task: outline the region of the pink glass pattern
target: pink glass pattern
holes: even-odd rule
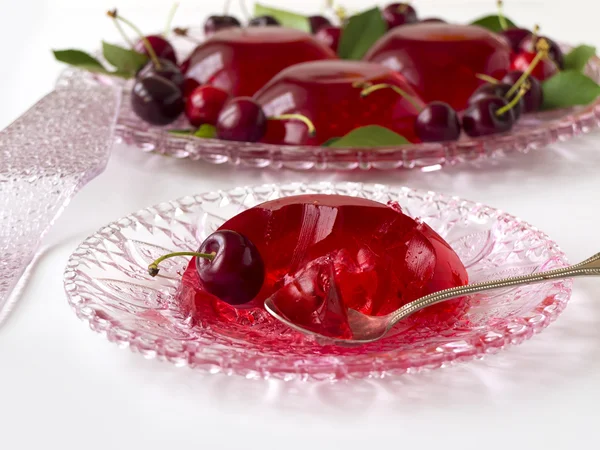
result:
[[[178,302],[180,278],[189,260],[181,258],[166,261],[158,278],[152,279],[147,273],[147,265],[160,255],[177,250],[196,250],[201,241],[229,218],[243,210],[265,201],[285,196],[313,193],[354,195],[382,202],[397,201],[409,215],[421,218],[443,236],[456,251],[468,270],[471,283],[553,269],[567,265],[566,256],[546,235],[515,217],[485,206],[457,198],[416,190],[358,183],[295,184],[268,185],[207,193],[153,206],[111,223],[84,241],[71,256],[64,274],[65,287],[69,302],[79,318],[110,341],[151,358],[157,358],[208,373],[235,374],[251,378],[267,378],[313,380],[380,377],[437,368],[496,352],[509,345],[521,343],[550,324],[566,306],[571,294],[572,280],[563,280],[476,295],[463,317],[449,328],[399,326],[383,341],[355,348],[317,345],[309,338],[295,332],[260,310],[249,320],[226,323],[210,310],[198,323],[189,321]]]
[[[119,98],[113,88],[95,85],[76,84],[67,89],[58,89],[47,95],[22,116],[0,133],[0,255],[0,313],[25,270],[36,254],[42,238],[57,217],[80,188],[104,170],[109,157],[114,138],[113,134]]]
[[[151,126],[139,119],[133,112],[130,106],[131,83],[97,76],[70,68],[64,71],[57,84],[64,86],[85,82],[93,84],[100,82],[114,84],[122,88],[122,107],[119,114],[116,132],[117,140],[149,152],[154,152],[176,158],[187,158],[215,164],[232,164],[238,166],[258,168],[305,170],[332,170],[341,171],[362,170],[425,169],[433,167],[478,161],[489,158],[496,158],[515,153],[527,153],[532,150],[540,149],[558,141],[565,141],[581,134],[590,132],[600,126],[600,98],[586,106],[544,112],[525,116],[509,134],[473,139],[462,138],[459,142],[408,145],[399,147],[337,149],[309,146],[285,146],[257,143],[245,143],[177,136],[167,133],[166,128],[190,128],[183,116],[177,123],[165,128]],[[180,56],[187,55],[193,48],[193,43],[181,37],[171,36]],[[586,69],[588,75],[600,83],[600,58],[592,58]]]

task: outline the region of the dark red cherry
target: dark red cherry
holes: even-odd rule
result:
[[[216,128],[218,137],[224,140],[248,142],[255,142],[261,139],[265,135],[267,124],[267,119],[261,106],[249,97],[238,97],[230,101],[221,112],[218,118]]]
[[[387,6],[382,13],[384,19],[388,25],[388,29],[390,29],[407,24],[414,23],[418,21],[416,12],[414,8],[408,4],[404,3],[394,3]]]
[[[268,15],[262,15],[264,16],[259,16],[254,18],[249,21],[248,25],[251,26],[280,26],[281,24],[275,17]]]
[[[195,89],[187,99],[186,104],[185,113],[191,125],[198,127],[204,124],[216,125],[220,113],[229,98],[229,94],[221,89],[211,86],[202,86]]]
[[[207,37],[215,33],[224,29],[235,27],[241,27],[240,21],[236,18],[232,16],[226,15],[212,15],[214,16],[209,16],[204,25],[204,32]]]
[[[421,23],[446,23],[448,22],[444,20],[439,18],[428,18],[418,21]]]
[[[532,72],[532,75],[540,81],[544,81],[559,73],[559,66],[553,61],[547,58],[541,59]],[[522,51],[513,57],[510,67],[511,71],[526,71],[535,59],[537,55],[536,53]]]
[[[161,36],[157,35],[152,35],[144,37],[149,43],[158,58],[161,59],[167,60],[177,65],[177,57],[174,48],[171,43]],[[146,47],[144,44],[143,40],[140,39],[134,46],[134,50],[140,53],[144,54],[149,57]]]
[[[520,49],[526,52],[533,53],[537,53],[537,44],[540,39],[545,39],[549,45],[548,55],[550,59],[556,63],[561,70],[565,69],[564,68],[564,55],[559,45],[554,41],[548,38],[541,36],[536,36],[530,35],[521,41],[519,45]]]
[[[500,33],[508,42],[514,52],[518,53],[521,49],[520,45],[522,41],[526,38],[530,37],[533,34],[530,30],[522,28],[510,28],[505,30]]]
[[[539,111],[543,103],[543,90],[540,82],[534,76],[529,76],[527,79],[529,83],[529,88],[522,98],[523,102],[523,112],[527,113]],[[508,73],[502,80],[503,83],[513,85],[520,79],[523,74],[523,71],[514,71]]]
[[[184,97],[184,101],[188,101],[187,100],[193,91],[200,86],[200,83],[194,79],[190,78],[185,78],[181,87],[183,96]]]
[[[460,121],[456,112],[451,106],[446,103],[440,102],[432,102],[423,108],[417,117],[415,124],[415,131],[420,140],[424,142],[436,142],[455,141],[460,137],[461,129]]]
[[[154,125],[167,125],[175,121],[184,110],[184,103],[181,89],[172,82],[162,77],[156,75],[153,75],[141,78],[138,78],[133,85],[131,96],[131,103],[133,111],[143,120]]]
[[[326,26],[330,26],[332,25],[330,21],[330,20],[323,16],[319,15],[313,15],[315,16],[310,16],[308,19],[310,24],[311,30],[312,33],[315,34],[322,28]]]
[[[499,110],[509,104],[504,98],[496,96],[490,96],[481,99],[467,108],[464,113],[462,119],[462,125],[466,134],[472,137],[477,137],[506,132],[511,130],[516,120],[512,108],[502,114],[498,114]]]
[[[209,254],[216,254],[212,260],[200,257],[196,257],[196,268],[203,286],[207,291],[230,305],[237,306],[249,303],[261,290],[265,276],[265,266],[260,254],[255,246],[248,238],[234,231],[226,230],[220,230],[209,236],[201,245],[198,253]]]
[[[506,99],[506,96],[512,88],[512,84],[502,83],[495,84],[487,83],[478,88],[470,98],[468,103],[471,105],[486,97],[493,96],[501,97]],[[519,119],[525,107],[523,98],[522,97],[518,103],[512,109],[515,116],[515,121]],[[506,100],[511,101],[516,94],[516,93]]]
[[[159,67],[151,61],[149,62],[138,72],[137,77],[142,78],[155,75],[165,78],[181,88],[184,82],[184,77],[179,67],[174,63],[168,60],[159,59]]]
[[[333,26],[324,26],[315,35],[316,39],[323,43],[337,53],[338,48],[341,35],[341,28]]]

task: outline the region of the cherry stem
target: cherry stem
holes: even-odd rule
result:
[[[531,63],[527,69],[523,74],[511,88],[506,94],[506,98],[509,98],[517,92],[523,84],[533,72],[535,68],[541,60],[548,56],[548,53],[550,48],[547,40],[542,38],[537,42],[536,47],[538,52],[536,56]]]
[[[164,36],[166,37],[169,33],[171,29],[172,23],[176,12],[179,6],[179,2],[175,2],[171,8],[171,9],[168,16],[167,21],[163,35]]]
[[[188,34],[189,30],[188,28],[175,27],[173,30],[173,33],[178,36],[183,37],[191,42],[198,44],[202,43],[201,42],[200,40],[195,39]]]
[[[127,44],[131,49],[134,49],[134,44],[131,40],[127,35],[121,25],[119,21],[113,19],[113,23],[114,23],[118,31]]]
[[[498,18],[500,25],[503,30],[507,30],[509,27],[508,23],[505,16],[504,17],[503,8],[503,0],[499,0],[497,1],[498,13]]]
[[[531,42],[535,43],[539,34],[540,30],[540,26],[537,24],[536,24],[533,29],[531,39],[532,39]]]
[[[409,95],[406,91],[396,86],[388,84],[383,83],[381,84],[372,85],[365,88],[361,91],[361,97],[365,97],[376,91],[387,88],[391,89],[395,92],[400,95],[408,101],[419,111],[423,108],[415,101],[413,97]]]
[[[498,80],[491,76],[485,74],[481,74],[479,73],[474,76],[479,79],[488,82],[488,83],[496,85],[500,83],[499,80]]]
[[[521,99],[527,92],[528,91],[528,87],[524,85],[523,85],[513,99],[506,105],[496,111],[496,116],[501,116],[507,112],[515,107]]]
[[[408,5],[407,3],[403,3],[399,5],[397,9],[397,12],[402,14],[408,9]]]
[[[147,38],[143,34],[140,29],[128,20],[118,15],[116,8],[115,10],[108,11],[107,15],[112,18],[116,21],[120,21],[131,28],[135,33],[139,35],[142,42],[147,51],[150,58],[157,69],[161,70],[161,65],[159,60],[155,52]]]
[[[342,6],[338,5],[335,9],[334,12],[341,24],[342,23],[343,24],[346,19],[347,19],[348,15],[347,9]]]
[[[210,254],[194,252],[175,252],[163,256],[159,258],[152,263],[148,267],[148,272],[150,276],[155,277],[158,275],[160,270],[158,266],[164,261],[171,258],[175,257],[188,256],[197,257],[206,259],[210,261],[214,260],[216,253],[210,253]]]
[[[250,19],[250,15],[248,10],[246,6],[245,0],[240,0],[240,7],[242,11],[242,13],[247,20]]]
[[[307,126],[310,137],[314,137],[316,134],[316,128],[311,120],[307,117],[301,114],[283,114],[278,116],[269,117],[269,120],[297,120],[303,122]]]

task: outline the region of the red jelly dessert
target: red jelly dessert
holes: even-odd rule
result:
[[[194,79],[203,85],[210,84],[226,91],[233,96],[251,96],[263,86],[274,76],[284,68],[301,62],[336,58],[335,53],[308,33],[293,29],[278,27],[250,27],[246,28],[231,28],[217,32],[195,49],[183,66],[187,68],[186,77]]]
[[[484,74],[500,79],[506,74],[510,67],[511,48],[501,36],[478,26],[438,23],[418,23],[395,28],[382,37],[365,56],[365,60],[382,64],[402,74],[421,95],[426,102],[437,101],[446,102],[456,109],[461,110],[467,107],[469,96],[483,83],[475,75]]]
[[[332,336],[350,337],[345,308],[352,308],[370,315],[385,315],[416,299],[433,292],[466,284],[468,279],[466,271],[459,258],[447,243],[427,225],[419,222],[402,213],[400,209],[362,198],[331,195],[303,195],[270,201],[243,212],[223,224],[220,230],[231,230],[243,235],[252,242],[264,261],[265,277],[262,288],[253,301],[251,307],[261,307],[267,298],[274,295],[274,299],[290,320],[316,331]],[[226,320],[252,321],[252,314],[232,307],[206,292],[199,279],[194,258],[183,276],[183,284],[193,289],[194,295],[183,299],[192,315],[198,315],[208,307],[212,308]],[[449,302],[431,307],[424,311],[431,320],[444,321],[456,318],[458,303]]]
[[[290,114],[299,114],[309,119],[315,127],[315,133],[311,134],[306,124],[298,120],[270,121],[263,142],[276,144],[296,144],[319,145],[332,138],[343,136],[354,129],[365,125],[378,125],[389,128],[414,142],[418,140],[415,134],[414,125],[416,117],[424,104],[416,93],[400,75],[380,65],[366,62],[337,60],[308,62],[289,67],[278,74],[253,97],[262,106],[268,118]],[[412,99],[408,99],[395,92],[389,87],[374,91],[363,97],[361,94],[368,85],[385,85],[397,87],[405,91]]]

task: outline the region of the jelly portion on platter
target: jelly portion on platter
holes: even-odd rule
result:
[[[500,79],[508,72],[511,62],[511,48],[504,39],[497,34],[477,26],[436,23],[422,23],[407,25],[393,29],[380,39],[365,56],[365,60],[381,64],[402,74],[421,95],[426,102],[441,101],[448,103],[458,111],[465,108],[471,95],[483,82],[476,77],[477,74],[484,74]]]
[[[348,337],[349,329],[345,309],[351,308],[370,315],[386,315],[407,303],[430,293],[468,283],[467,273],[459,258],[449,245],[427,225],[419,222],[402,213],[399,208],[356,197],[325,195],[307,195],[284,198],[264,203],[241,213],[223,224],[220,230],[232,230],[242,234],[252,241],[262,256],[265,265],[266,275],[263,287],[248,309],[242,310],[231,307],[205,291],[197,273],[195,260],[191,261],[183,277],[183,283],[194,290],[194,296],[184,298],[182,306],[193,316],[201,316],[204,309],[211,308],[226,320],[251,323],[256,317],[252,309],[261,308],[266,298],[275,295],[274,299],[291,320],[300,325],[333,336]],[[464,306],[463,299],[450,303],[434,306],[424,311],[421,317],[431,322],[446,322],[453,319]]]
[[[300,114],[311,120],[317,130],[312,136],[304,123],[292,120],[281,123],[277,121],[270,121],[263,142],[275,144],[291,144],[320,145],[332,138],[340,137],[361,126],[378,125],[388,128],[414,142],[418,141],[414,129],[414,123],[419,111],[424,105],[419,96],[400,75],[380,65],[358,61],[344,61],[338,60],[309,62],[298,64],[282,71],[254,96],[268,117],[279,116],[286,114]],[[394,86],[403,90],[411,97],[412,101],[395,92],[389,87],[372,92],[365,96],[360,96],[367,85],[381,85]]]
[[[196,48],[183,65],[187,68],[186,77],[194,79],[203,85],[209,84],[222,89],[234,96],[252,96],[282,69],[301,62],[335,58],[335,53],[308,33],[293,29],[276,27],[251,27],[247,28],[232,28],[217,32]]]

